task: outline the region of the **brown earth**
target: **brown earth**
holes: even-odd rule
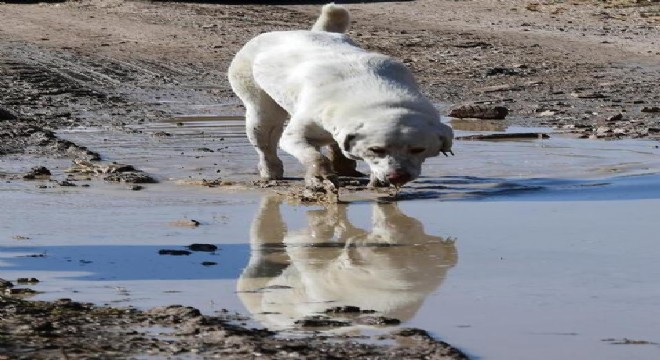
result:
[[[426,94],[439,104],[445,114],[456,104],[471,103],[480,106],[506,106],[508,123],[562,128],[590,138],[660,138],[660,4],[657,0],[483,1],[423,0],[416,1],[349,4],[354,22],[349,33],[364,47],[398,57],[412,69]],[[234,53],[250,38],[264,31],[309,28],[318,12],[319,4],[265,4],[243,5],[203,2],[165,2],[104,0],[33,3],[0,3],[0,155],[31,153],[41,156],[62,156],[93,161],[104,155],[57,137],[55,130],[77,126],[110,126],[130,132],[140,123],[170,119],[176,115],[191,114],[194,104],[226,104],[225,111],[240,113],[241,106],[232,94],[224,73]],[[136,310],[98,309],[85,305],[27,303],[4,297],[0,301],[0,358],[83,358],[99,351],[108,359],[148,353],[171,356],[185,350],[204,355],[285,357],[295,352],[306,358],[330,358],[333,353],[348,357],[387,358],[461,358],[465,355],[413,331],[420,339],[411,351],[345,342],[279,342],[269,334],[223,325],[227,319],[193,316],[193,322]],[[184,323],[209,336],[202,338],[182,330],[173,338],[148,336],[148,331],[136,330],[139,326],[179,326]],[[94,337],[113,341],[91,341]]]

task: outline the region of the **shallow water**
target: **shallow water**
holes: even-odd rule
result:
[[[421,327],[479,359],[531,359],[583,358],[604,359],[655,359],[660,357],[659,345],[616,345],[606,339],[660,341],[659,309],[657,219],[660,212],[660,154],[657,141],[590,141],[555,135],[546,140],[491,142],[481,141],[457,142],[455,157],[430,159],[425,166],[423,177],[400,193],[398,204],[375,201],[379,195],[351,195],[349,205],[305,206],[287,204],[265,191],[243,191],[185,185],[190,179],[248,179],[256,175],[251,147],[245,142],[240,119],[185,117],[136,129],[143,133],[130,134],[112,129],[73,129],[63,134],[114,159],[135,165],[162,180],[138,192],[126,190],[125,186],[92,181],[90,188],[35,187],[42,182],[11,181],[0,184],[0,274],[1,278],[35,277],[42,281],[30,288],[43,292],[34,299],[69,298],[117,305],[145,307],[176,303],[194,306],[206,313],[227,309],[250,315],[249,325],[288,330],[296,320],[341,305],[355,305],[403,321],[403,326]],[[180,256],[158,255],[161,249],[185,250],[192,243],[216,244],[220,250]],[[18,173],[34,163],[3,160],[0,164],[4,172]],[[373,332],[370,326],[359,325],[332,330],[352,334]],[[300,168],[289,156],[284,158],[288,175],[300,175]],[[48,167],[61,179],[66,163],[55,159]],[[197,228],[176,226],[171,222],[187,218],[202,222]],[[505,131],[549,131],[544,129],[509,128]],[[151,136],[162,130],[170,136]]]

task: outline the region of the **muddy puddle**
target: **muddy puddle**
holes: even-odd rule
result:
[[[458,141],[454,157],[429,159],[422,178],[401,191],[395,204],[389,194],[356,191],[339,193],[345,203],[326,206],[291,204],[279,189],[250,189],[250,180],[256,178],[255,157],[244,136],[241,117],[202,114],[134,128],[131,132],[110,128],[66,130],[59,135],[104,154],[104,160],[131,164],[160,180],[137,191],[98,179],[77,181],[78,186],[64,188],[46,180],[4,180],[0,187],[0,278],[38,278],[33,299],[73,298],[82,301],[143,308],[175,303],[193,306],[208,314],[226,310],[246,315],[245,324],[305,334],[314,331],[353,335],[370,334],[397,326],[420,327],[478,359],[536,358],[653,359],[660,357],[659,286],[657,220],[660,209],[660,152],[657,141],[582,141],[544,129],[515,128],[496,124],[482,129],[476,123],[455,124],[459,136],[499,132],[547,132],[551,138],[510,141]],[[6,174],[18,174],[36,164],[28,158],[6,159],[0,165]],[[55,179],[65,179],[66,160],[46,162]],[[199,187],[200,180],[230,180],[242,186]],[[284,156],[286,175],[296,178],[302,170],[290,157]]]

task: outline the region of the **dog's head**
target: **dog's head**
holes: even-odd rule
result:
[[[440,122],[438,118],[431,118],[427,116],[418,114],[399,115],[393,121],[369,122],[341,135],[338,142],[345,156],[355,160],[363,160],[369,165],[373,178],[384,184],[391,184],[398,187],[417,178],[421,172],[421,166],[426,158],[436,156],[441,153],[451,152],[453,137],[453,130],[448,126]]]

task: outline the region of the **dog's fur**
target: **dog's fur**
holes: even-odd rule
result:
[[[336,175],[356,175],[354,160],[364,160],[371,168],[371,185],[400,186],[420,175],[422,162],[428,157],[451,151],[453,135],[451,128],[441,122],[437,110],[421,93],[409,70],[402,64],[387,56],[362,50],[345,34],[349,21],[348,11],[340,6],[329,4],[323,7],[321,14],[311,31],[281,31],[262,34],[249,41],[236,55],[229,68],[229,79],[233,89],[246,106],[246,130],[249,139],[259,154],[259,169],[262,179],[279,179],[283,177],[283,165],[277,154],[278,141],[282,149],[297,158],[306,168],[306,184],[311,187],[320,187],[325,179],[336,183]],[[331,161],[319,151],[324,146],[330,146]]]

